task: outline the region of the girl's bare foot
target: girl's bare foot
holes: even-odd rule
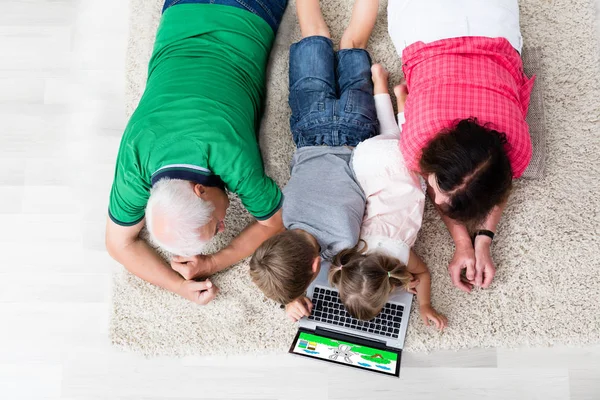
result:
[[[405,103],[408,96],[408,91],[406,83],[402,83],[394,87],[394,93],[397,99],[398,109],[398,113],[403,112]]]
[[[380,64],[374,64],[371,68],[373,84],[374,84],[374,95],[381,94],[388,94],[388,84],[389,72]]]

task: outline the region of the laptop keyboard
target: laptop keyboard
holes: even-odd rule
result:
[[[340,299],[337,291],[320,287],[315,287],[312,301],[313,305],[312,314],[307,318],[310,320],[336,325],[383,336],[390,337],[398,337],[399,335],[404,307],[396,304],[387,303],[377,317],[370,321],[364,321],[353,318],[346,311]]]

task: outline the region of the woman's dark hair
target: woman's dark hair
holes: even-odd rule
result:
[[[458,121],[452,128],[438,134],[423,150],[419,168],[423,174],[435,174],[439,188],[450,197],[449,204],[440,207],[443,213],[453,219],[470,224],[477,224],[487,217],[494,207],[505,201],[509,194],[512,186],[512,168],[505,149],[507,144],[506,135],[490,128],[489,125],[480,125],[475,117]]]

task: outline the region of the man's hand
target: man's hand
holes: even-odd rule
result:
[[[215,298],[219,289],[208,280],[202,281],[184,280],[181,284],[176,293],[182,297],[195,303],[201,305],[206,305]]]
[[[296,322],[305,316],[310,316],[313,306],[311,300],[304,296],[299,298],[286,305],[285,310],[286,310],[286,314],[292,321]]]
[[[476,262],[474,248],[469,244],[465,245],[457,246],[453,258],[448,267],[449,273],[453,284],[458,288],[466,292],[470,292],[473,286],[473,282],[476,276],[475,271],[475,264]],[[461,274],[463,269],[466,269],[466,281],[462,279]]]
[[[208,277],[216,271],[214,257],[211,255],[196,255],[198,256],[188,257],[174,256],[170,264],[173,270],[179,273],[184,279],[189,280]]]
[[[475,266],[476,272],[474,283],[477,286],[484,288],[488,288],[490,285],[495,275],[495,267],[491,255],[490,247],[491,243],[491,239],[485,236],[477,236],[475,242],[475,256],[476,262]]]
[[[442,330],[448,325],[448,321],[446,317],[438,312],[429,304],[425,304],[420,306],[420,314],[423,321],[425,325],[430,326],[430,321],[435,325],[437,329]]]

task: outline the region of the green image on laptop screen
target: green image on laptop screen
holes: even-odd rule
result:
[[[339,363],[353,365],[358,367],[388,374],[395,375],[398,358],[398,354],[370,347],[333,339],[301,331],[293,349],[294,353]]]

